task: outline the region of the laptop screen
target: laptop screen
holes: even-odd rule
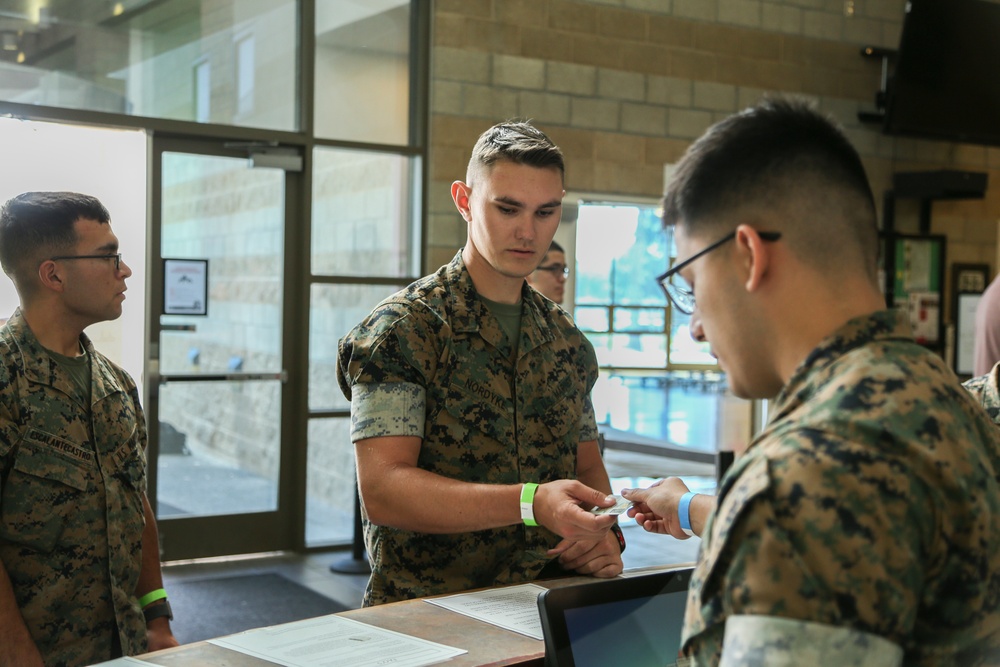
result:
[[[673,665],[677,661],[691,569],[686,569],[608,580],[549,590],[539,598],[546,649],[546,663],[551,667],[592,667],[612,665],[625,665],[636,667]]]

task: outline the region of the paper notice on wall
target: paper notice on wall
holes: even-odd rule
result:
[[[960,293],[958,297],[958,310],[956,328],[957,333],[956,348],[956,372],[961,375],[972,375],[974,371],[975,322],[977,309],[982,298],[982,294]]]
[[[207,300],[208,260],[164,259],[164,314],[195,315],[207,315]]]
[[[903,255],[905,270],[903,276],[903,287],[906,292],[912,293],[932,288],[933,271],[936,246],[932,243],[926,242],[918,242],[914,240],[904,240],[903,245]]]
[[[938,292],[910,292],[908,301],[909,317],[914,337],[919,344],[935,344],[939,342],[940,324],[940,298]]]

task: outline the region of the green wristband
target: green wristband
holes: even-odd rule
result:
[[[524,524],[528,526],[536,526],[538,525],[534,518],[533,507],[534,494],[539,485],[535,483],[524,483],[520,495],[520,503],[521,517]]]
[[[156,589],[142,596],[138,599],[138,603],[141,608],[145,607],[153,602],[167,598],[167,592],[162,588]]]

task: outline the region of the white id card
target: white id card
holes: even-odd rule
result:
[[[619,495],[614,495],[615,503],[612,507],[603,508],[595,506],[590,512],[596,515],[622,515],[631,505],[631,501],[628,500]]]

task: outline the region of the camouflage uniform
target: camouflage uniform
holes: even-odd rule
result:
[[[870,656],[883,638],[893,642],[906,665],[975,665],[1000,646],[1000,493],[998,486],[1000,433],[938,357],[911,341],[904,315],[885,311],[850,321],[810,354],[775,400],[767,426],[729,470],[721,483],[717,508],[707,525],[689,595],[683,638],[684,651],[700,665],[718,665],[725,635],[727,664],[789,664],[787,656],[803,656],[802,640],[817,646],[816,629],[830,640],[825,646],[849,645]],[[814,623],[810,635],[791,633],[776,641],[757,626],[760,617],[770,617],[777,629],[784,622],[773,617]],[[765,663],[753,662],[753,655],[767,655]]]
[[[1000,425],[1000,363],[997,363],[988,374],[982,375],[966,381],[963,385],[970,393],[984,408],[994,423]]]
[[[423,438],[417,466],[440,475],[474,483],[513,484],[576,478],[578,443],[598,438],[589,393],[598,376],[593,348],[563,311],[529,287],[522,288],[522,318],[519,344],[516,353],[496,318],[480,300],[459,253],[450,264],[380,303],[371,315],[340,341],[338,376],[344,395],[352,399],[352,441],[381,436],[415,436]],[[365,537],[373,568],[365,597],[366,605],[535,579],[550,559],[545,552],[556,545],[560,538],[544,528],[519,525],[459,534],[423,534],[374,525],[364,518]]]
[[[80,336],[91,363],[91,404],[89,408],[68,398],[75,394],[71,381],[41,346],[18,310],[0,331],[0,558],[10,577],[21,614],[47,665],[83,665],[110,659],[116,644],[128,655],[146,652],[146,625],[134,594],[141,566],[141,538],[144,525],[145,457],[146,429],[135,384],[127,374],[96,351],[86,335]]]

